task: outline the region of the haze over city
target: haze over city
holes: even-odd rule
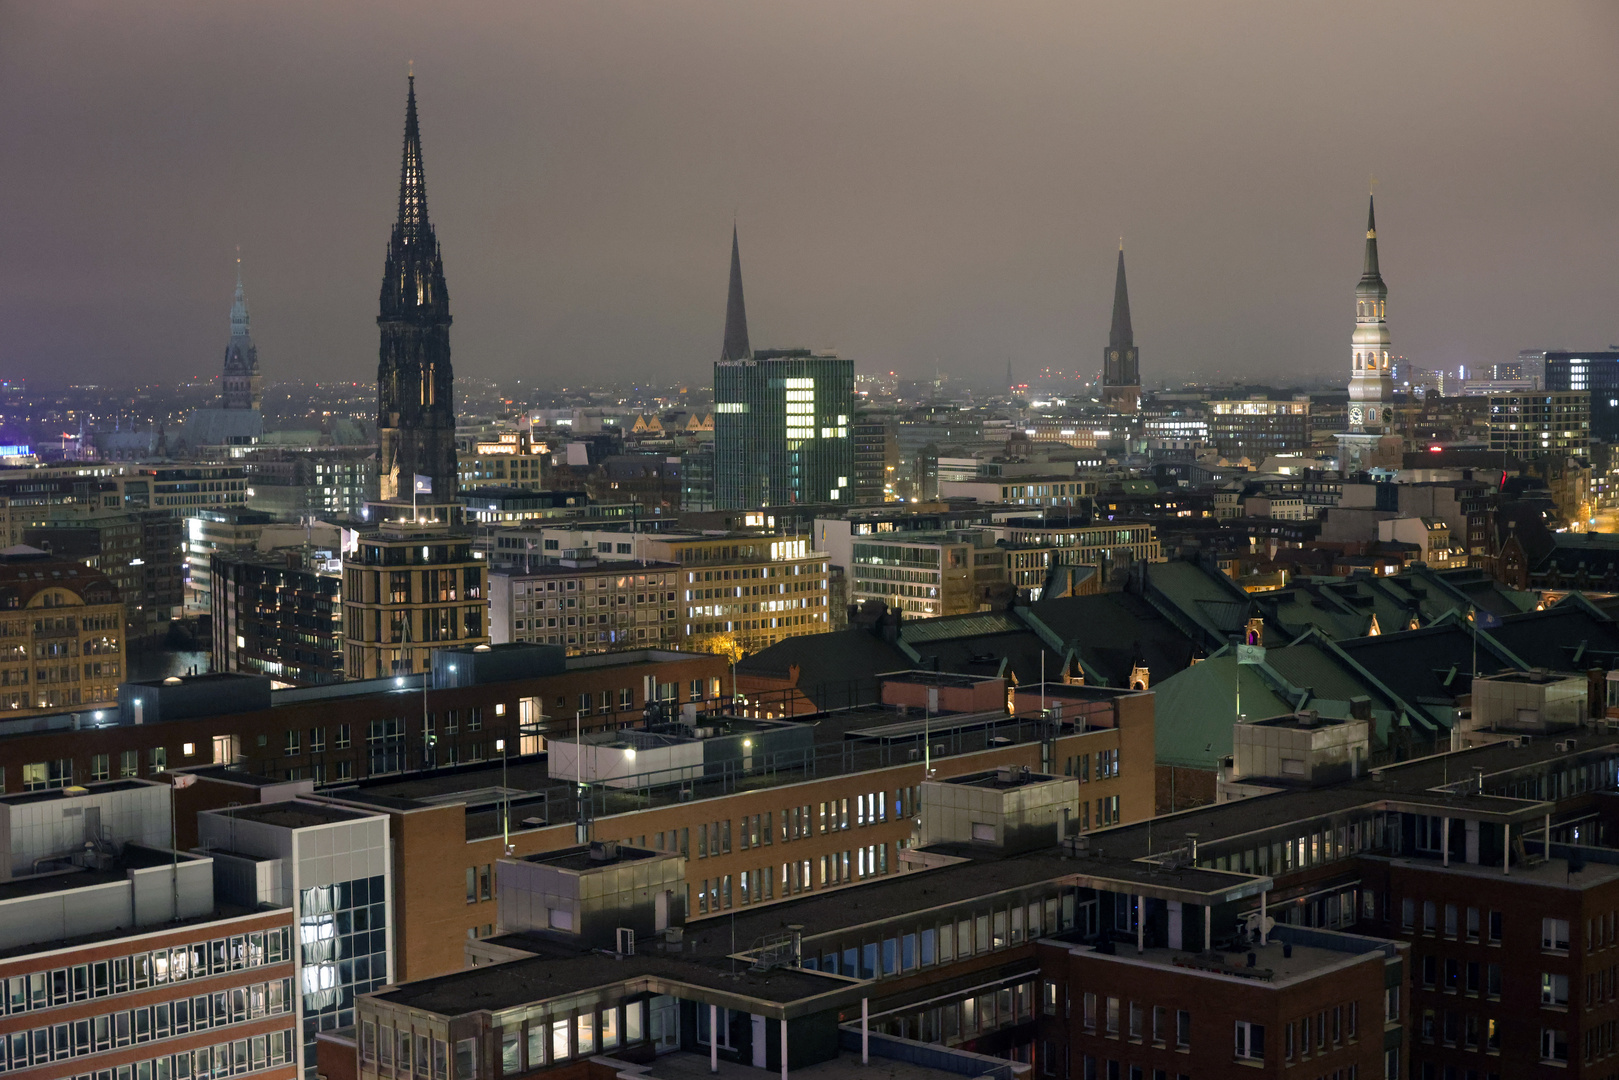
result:
[[[429,202],[449,275],[458,373],[474,379],[706,381],[719,350],[730,225],[739,225],[754,345],[835,349],[863,370],[1000,382],[1005,366],[1093,371],[1109,318],[1114,251],[1124,237],[1144,379],[1339,378],[1370,177],[1377,177],[1384,273],[1398,298],[1389,318],[1400,353],[1424,368],[1489,365],[1532,347],[1602,347],[1619,337],[1612,256],[1619,239],[1619,149],[1613,135],[1619,14],[1611,5],[976,4],[516,4],[37,5],[0,1],[0,183],[9,209],[0,222],[0,374],[45,383],[167,381],[215,371],[240,247],[263,365],[269,379],[374,378],[378,269],[398,175],[400,102],[410,61],[419,77]]]

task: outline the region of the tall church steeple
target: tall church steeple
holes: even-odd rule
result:
[[[413,76],[409,80],[397,219],[391,230],[380,297],[380,343],[378,376],[379,492],[382,499],[410,499],[416,475],[428,478],[433,503],[452,503],[458,491],[453,376],[448,335],[451,319],[440,251],[428,217],[422,151]]]
[[[1141,393],[1137,350],[1134,343],[1125,267],[1123,244],[1121,239],[1117,260],[1115,292],[1108,346],[1104,355],[1102,399],[1104,404],[1119,412],[1133,413],[1139,410]]]
[[[231,332],[224,359],[222,373],[220,406],[225,409],[260,409],[262,404],[262,379],[259,372],[256,347],[250,335],[249,314],[242,278],[241,261],[239,254],[237,260],[237,278],[230,316]]]
[[[740,264],[737,228],[733,224],[733,236],[727,304],[722,349],[721,362],[743,360],[751,358]]]
[[[1391,339],[1386,321],[1387,288],[1380,274],[1374,199],[1369,196],[1368,215],[1362,276],[1356,287],[1356,325],[1352,336],[1351,379],[1349,385],[1349,428],[1352,433],[1387,434],[1393,430],[1393,375],[1391,365]]]

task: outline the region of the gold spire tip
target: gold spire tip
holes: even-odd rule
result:
[[[408,61],[407,68],[407,77],[413,80],[414,74],[414,61],[413,58]]]

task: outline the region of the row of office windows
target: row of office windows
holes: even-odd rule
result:
[[[192,1050],[75,1075],[70,1080],[205,1080],[244,1075],[296,1062],[296,1045],[293,1031],[289,1029]]]
[[[1023,903],[1013,903],[924,926],[895,927],[884,930],[868,930],[855,940],[833,940],[822,943],[805,942],[803,967],[866,979],[902,974],[1016,946],[1046,933],[1072,929],[1077,909],[1072,892]],[[866,936],[873,933],[882,935],[872,940]]]
[[[290,929],[279,928],[214,939],[173,948],[138,952],[132,955],[20,975],[3,980],[5,1015],[16,1015],[260,966],[292,961]]]
[[[0,1040],[0,1072],[21,1070],[52,1062],[62,1062],[119,1048],[288,1013],[295,1007],[290,979],[284,979],[94,1016],[13,1033]]]
[[[783,897],[810,889],[836,886],[890,873],[889,844],[883,843],[820,856],[816,859],[797,860],[779,865],[780,890]],[[688,896],[688,910],[700,914],[710,914],[730,909],[737,903],[748,904],[774,899],[774,869],[760,869],[702,879],[697,893],[695,910],[691,906]],[[739,887],[733,892],[733,878]],[[904,845],[894,844],[896,851]]]
[[[500,1044],[497,1076],[514,1076],[543,1067],[614,1050],[645,1041],[644,1001],[594,1008],[561,1018],[536,1017],[499,1028]],[[483,1075],[477,1039],[458,1040],[453,1044],[430,1033],[365,1018],[360,1025],[360,1060],[387,1075],[439,1080],[475,1080]]]

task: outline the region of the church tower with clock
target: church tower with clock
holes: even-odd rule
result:
[[[1348,387],[1348,431],[1339,435],[1340,463],[1345,474],[1375,465],[1385,439],[1395,435],[1391,341],[1386,319],[1387,288],[1380,274],[1374,204],[1369,198],[1363,274],[1356,288],[1356,322],[1351,344],[1351,377]]]

